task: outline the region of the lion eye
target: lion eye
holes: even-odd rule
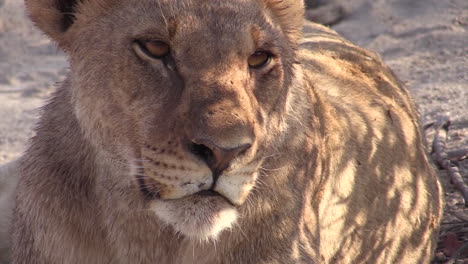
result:
[[[258,68],[262,67],[266,65],[270,62],[271,58],[271,54],[265,51],[257,51],[251,55],[248,59],[248,63],[251,68]]]
[[[170,48],[168,44],[161,41],[148,41],[144,42],[139,42],[139,44],[143,51],[149,56],[158,59],[160,59],[168,55],[170,51]]]

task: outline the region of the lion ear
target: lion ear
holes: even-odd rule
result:
[[[304,21],[304,0],[261,0],[266,4],[267,8],[271,10],[273,14],[275,19],[277,20],[283,31],[291,41],[296,44],[302,35],[302,29]]]
[[[65,49],[68,47],[67,42],[71,42],[70,30],[80,16],[84,13],[85,16],[93,16],[105,9],[112,4],[112,0],[25,0],[26,7],[30,17],[37,27],[44,32],[60,45],[59,46]]]
[[[77,7],[81,2],[81,0],[25,0],[27,10],[31,19],[36,25],[40,29],[61,45],[64,43],[64,36],[67,31],[72,25],[74,23]]]

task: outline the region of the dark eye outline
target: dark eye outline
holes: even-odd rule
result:
[[[146,56],[152,59],[161,60],[165,58],[171,54],[171,50],[170,45],[162,41],[135,40],[134,45],[137,45],[136,53],[141,56],[138,51],[141,51]],[[149,43],[163,44],[168,46],[168,52],[163,55],[159,56],[157,56],[151,53],[147,48],[145,44],[146,44]]]
[[[273,57],[273,54],[270,52],[263,50],[257,50],[252,55],[251,54],[247,60],[247,64],[249,65],[249,68],[254,69],[259,69],[264,67],[268,65],[271,61]],[[253,55],[260,54],[258,53],[266,54],[267,56],[266,60],[262,63],[258,65],[253,66],[248,63],[248,59]]]

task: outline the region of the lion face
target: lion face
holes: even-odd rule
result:
[[[161,219],[185,235],[204,239],[216,237],[219,232],[231,226],[236,220],[238,208],[243,206],[255,185],[263,158],[274,151],[270,143],[285,127],[284,118],[293,68],[295,43],[275,21],[274,13],[267,13],[261,1],[248,1],[232,4],[227,1],[166,1],[148,0],[135,3],[127,1],[112,6],[112,12],[104,12],[97,17],[79,13],[68,33],[73,40],[68,49],[71,58],[73,93],[73,103],[76,115],[89,140],[113,162],[126,164],[128,171],[124,176],[117,176],[129,189],[137,187],[148,204]],[[134,13],[133,20],[122,19]]]

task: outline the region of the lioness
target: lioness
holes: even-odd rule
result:
[[[326,27],[303,22],[303,2],[293,0],[26,0],[31,19],[70,56],[71,73],[45,108],[30,147],[20,161],[12,244],[13,263],[88,263],[236,263],[428,263],[434,248],[441,214],[441,190],[433,169],[426,157],[414,104],[407,91],[375,54],[354,46]]]

